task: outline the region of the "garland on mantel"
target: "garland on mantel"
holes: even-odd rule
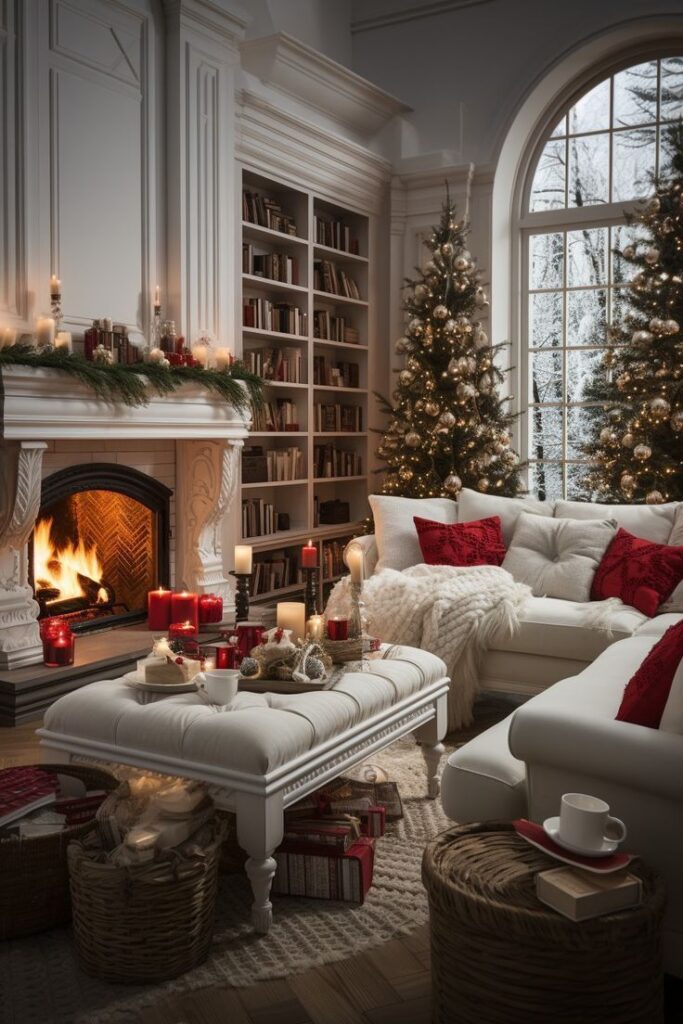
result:
[[[133,406],[143,406],[149,403],[148,385],[160,395],[172,393],[185,383],[196,383],[218,394],[228,403],[241,410],[250,407],[259,408],[263,402],[262,379],[237,361],[226,370],[198,367],[176,366],[165,367],[156,363],[108,364],[87,360],[80,355],[61,351],[57,349],[37,350],[23,343],[0,349],[0,369],[6,365],[18,365],[63,371],[89,387],[101,400]],[[238,382],[244,382],[246,389]]]

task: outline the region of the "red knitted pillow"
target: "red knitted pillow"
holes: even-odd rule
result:
[[[683,577],[683,546],[671,546],[652,542],[636,537],[620,527],[605,553],[593,579],[591,594],[592,601],[616,597],[650,617],[655,615],[660,604],[667,600]]]
[[[620,707],[615,720],[628,722],[653,728],[658,728],[669,696],[673,679],[683,655],[683,621],[670,627],[650,651],[626,686]]]
[[[432,565],[472,566],[479,565],[501,565],[506,553],[501,527],[501,520],[499,515],[459,524],[444,524],[415,516],[414,520],[422,553],[426,563]]]

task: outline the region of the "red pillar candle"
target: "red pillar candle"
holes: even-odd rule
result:
[[[240,653],[236,644],[228,642],[220,642],[210,645],[209,649],[214,651],[215,657],[215,665],[216,669],[233,669],[238,667],[238,662],[240,659]]]
[[[186,591],[173,593],[171,599],[171,613],[170,620],[175,623],[190,621],[193,624],[195,633],[197,632],[199,619],[198,612],[198,594]]]
[[[313,543],[311,539],[309,539],[308,544],[302,547],[301,552],[301,564],[302,568],[312,569],[317,567],[318,563],[318,553],[317,548]]]
[[[168,628],[169,639],[194,640],[197,636],[197,627],[195,623],[188,620],[183,622],[171,623]]]
[[[223,600],[220,596],[213,594],[203,594],[199,596],[198,607],[198,620],[200,625],[202,624],[221,623],[223,616]]]
[[[332,618],[327,620],[327,630],[328,638],[332,641],[342,641],[348,639],[349,623],[348,619]]]
[[[148,592],[147,598],[148,612],[148,630],[165,631],[169,626],[171,619],[171,602],[172,592],[160,586],[157,590]]]
[[[43,643],[44,663],[46,667],[60,667],[73,665],[75,654],[75,638],[74,634],[70,632],[63,632],[47,637]]]

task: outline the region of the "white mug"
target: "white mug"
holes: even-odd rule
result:
[[[198,674],[195,678],[197,689],[203,692],[212,704],[221,705],[227,705],[237,694],[240,675],[239,671],[234,669],[213,669]]]
[[[627,832],[626,827],[620,819],[609,815],[609,806],[605,801],[590,795],[575,793],[567,793],[562,795],[559,826],[559,838],[580,849],[601,850],[605,842],[621,842],[626,838]]]

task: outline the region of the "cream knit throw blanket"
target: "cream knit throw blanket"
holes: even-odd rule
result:
[[[449,698],[449,730],[469,725],[478,684],[478,670],[483,653],[499,638],[513,635],[519,627],[519,614],[531,592],[527,586],[515,582],[509,572],[495,566],[456,567],[419,564],[403,571],[384,569],[364,582],[362,596],[370,632],[387,642],[422,648],[440,657],[446,664],[451,683]],[[333,589],[326,608],[326,616],[345,616],[350,609],[349,578],[345,577]]]

